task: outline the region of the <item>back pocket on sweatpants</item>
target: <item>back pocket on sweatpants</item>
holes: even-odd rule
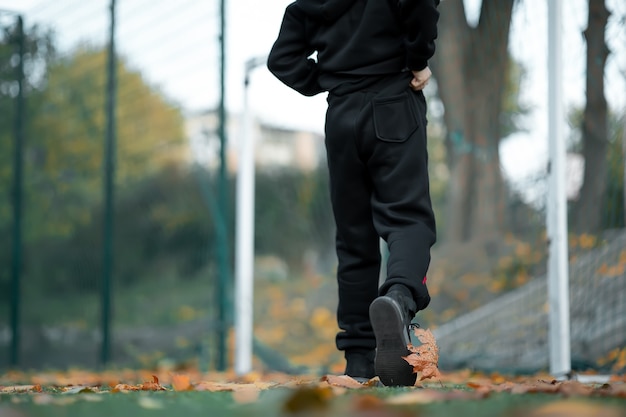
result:
[[[374,125],[377,138],[383,141],[390,142],[405,142],[418,127],[418,120],[411,99],[405,92],[401,94],[393,96],[377,98],[373,99],[373,113]]]

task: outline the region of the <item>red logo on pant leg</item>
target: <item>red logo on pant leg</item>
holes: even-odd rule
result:
[[[424,280],[422,282],[425,286],[427,282],[427,277],[426,276],[422,279]]]

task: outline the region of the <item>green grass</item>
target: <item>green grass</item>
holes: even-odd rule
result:
[[[77,394],[70,396],[66,394],[49,394],[51,403],[47,404],[37,404],[35,398],[37,394],[0,395],[0,416],[100,416],[104,417],[117,416],[190,416],[273,416],[290,415],[283,411],[284,404],[294,391],[280,388],[261,391],[258,401],[248,404],[237,404],[230,392],[146,392],[123,394]],[[384,409],[372,410],[371,416],[427,416],[431,417],[458,416],[527,416],[537,407],[553,402],[563,401],[562,397],[545,394],[533,394],[515,395],[503,393],[493,394],[485,399],[479,400],[459,400],[437,403],[397,406],[385,405]],[[322,409],[309,409],[293,415],[312,416],[322,415],[328,417],[360,416],[369,415],[363,411],[355,409],[354,405],[359,396],[372,395],[379,397],[388,397],[405,392],[407,389],[373,388],[368,390],[350,391],[346,394],[335,397]],[[613,407],[626,412],[626,399],[581,398],[576,400],[600,407]]]

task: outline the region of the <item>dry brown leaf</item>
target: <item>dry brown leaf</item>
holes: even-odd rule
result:
[[[163,391],[166,389],[160,385],[158,377],[154,375],[152,375],[153,379],[154,380],[145,382],[139,386],[140,390],[147,391]]]
[[[558,385],[558,392],[566,396],[590,396],[593,392],[593,388],[578,381],[564,381]]]
[[[351,377],[347,375],[326,375],[321,378],[321,382],[325,382],[332,386],[342,387],[345,388],[360,389],[364,387],[363,385]]]
[[[172,375],[172,386],[175,391],[188,391],[193,390],[193,387],[190,381],[190,377],[187,375],[174,374],[176,375]]]
[[[419,346],[408,345],[408,348],[411,353],[403,358],[413,367],[414,373],[421,373],[419,381],[435,377],[440,377],[440,373],[438,367],[439,351],[433,334],[429,329],[423,330],[425,329],[416,328],[414,333],[422,344]]]
[[[139,391],[140,389],[139,387],[126,384],[118,384],[116,385],[115,385],[111,391],[111,392],[116,393],[126,393],[132,391]]]
[[[290,413],[294,413],[323,410],[328,408],[330,401],[334,396],[332,388],[328,386],[324,387],[316,386],[310,386],[297,389],[291,394],[283,406],[283,411]]]
[[[605,384],[595,390],[594,394],[601,396],[610,397],[622,398],[626,399],[626,384],[622,383],[614,383],[610,384]]]

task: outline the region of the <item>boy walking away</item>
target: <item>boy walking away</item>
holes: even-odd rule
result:
[[[345,352],[346,374],[360,380],[366,380],[378,375],[383,384],[389,386],[413,386],[416,379],[411,367],[402,357],[408,355],[409,327],[415,314],[428,306],[430,299],[425,279],[430,261],[430,249],[436,239],[435,221],[430,200],[426,142],[426,104],[422,90],[430,78],[428,61],[434,53],[437,34],[438,0],[297,0],[286,8],[281,28],[268,60],[269,70],[286,85],[307,96],[328,92],[328,106],[325,129],[332,206],[336,225],[336,250],[339,262],[337,274],[339,301],[337,316],[340,331],[336,338],[337,348]],[[387,242],[389,249],[386,278],[380,289],[378,284],[381,259],[379,244],[380,236]]]

